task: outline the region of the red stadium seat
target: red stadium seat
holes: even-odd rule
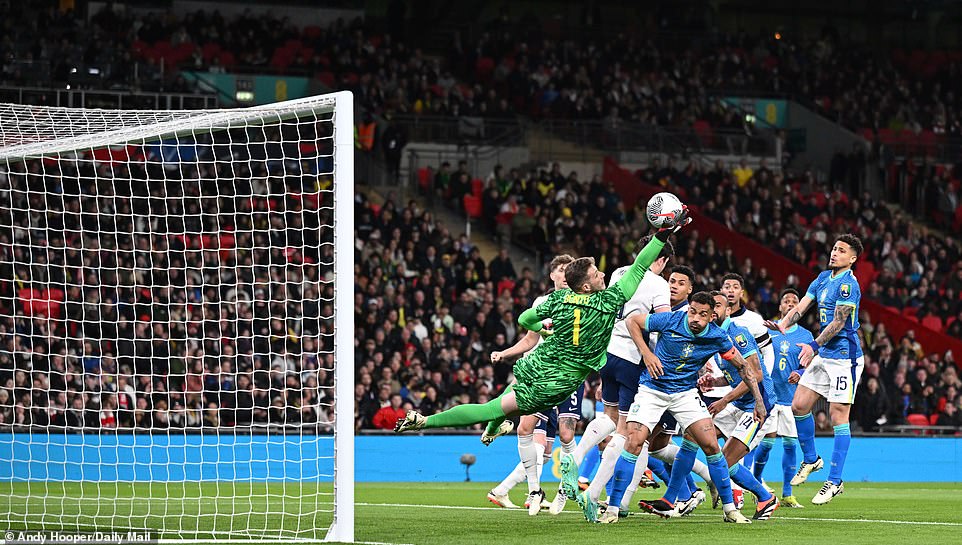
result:
[[[924,414],[910,414],[906,417],[909,425],[920,426],[929,426],[929,417]]]
[[[938,316],[930,314],[921,319],[921,324],[926,327],[934,331],[942,331],[943,327],[942,320]]]
[[[939,416],[939,414],[932,414],[929,419],[930,425],[937,425],[937,421]]]
[[[463,198],[463,203],[466,214],[470,218],[480,218],[482,215],[482,202],[481,198],[470,195],[465,195]]]
[[[419,186],[423,192],[427,192],[430,190],[431,182],[431,169],[427,167],[423,167],[418,169],[417,173],[418,181]]]
[[[693,129],[703,147],[711,147],[713,144],[713,132],[710,124],[704,120],[696,120],[693,124]]]
[[[471,180],[472,188],[471,194],[477,197],[481,197],[483,193],[484,189],[484,184],[482,180],[476,178]]]

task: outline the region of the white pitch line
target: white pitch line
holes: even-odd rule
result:
[[[937,521],[909,521],[878,519],[857,519],[810,517],[793,517],[789,518],[779,517],[771,520],[778,521],[782,520],[801,521],[859,523],[876,523],[880,524],[934,526],[962,527],[962,523]],[[388,507],[417,508],[479,510],[516,511],[522,514],[523,510],[514,510],[495,507],[461,506],[413,504],[379,503],[369,503],[355,502],[359,506]],[[698,517],[715,517],[720,515],[694,514]],[[566,511],[562,514],[581,514],[574,511]]]

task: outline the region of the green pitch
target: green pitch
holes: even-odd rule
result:
[[[493,483],[364,483],[357,485],[356,532],[357,541],[421,544],[492,544],[501,545],[543,543],[634,543],[649,539],[658,544],[833,543],[862,544],[962,543],[962,485],[945,483],[846,483],[845,493],[827,506],[777,510],[773,520],[746,526],[723,524],[720,512],[704,504],[690,517],[668,521],[637,513],[615,525],[586,524],[573,500],[563,515],[529,517],[525,511],[495,508],[484,498]],[[0,483],[0,513],[2,529],[60,529],[60,521],[68,528],[92,530],[126,528],[119,520],[133,520],[157,528],[182,528],[194,538],[244,538],[243,528],[250,527],[254,536],[283,529],[286,537],[307,536],[311,524],[323,527],[330,523],[331,488],[301,485],[246,485],[230,483],[54,484]],[[807,503],[818,487],[815,483],[797,488],[797,496]],[[654,499],[658,492],[640,490],[636,497]],[[520,488],[512,495],[516,504],[524,502]],[[750,516],[754,506],[749,501],[743,511]]]

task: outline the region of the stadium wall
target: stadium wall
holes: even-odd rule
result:
[[[53,481],[238,481],[301,481],[330,480],[333,471],[332,442],[329,436],[205,435],[170,435],[162,434],[112,435],[0,434],[0,481],[48,480]],[[448,482],[465,480],[465,466],[460,464],[461,454],[474,454],[478,461],[468,470],[473,481],[500,481],[517,462],[516,441],[510,436],[484,448],[473,435],[383,436],[359,436],[356,440],[356,480],[366,482]],[[854,437],[844,472],[848,481],[887,482],[907,481],[956,482],[962,480],[962,437],[944,438],[916,437],[896,438]],[[767,480],[780,481],[781,446],[776,444],[766,470]],[[542,477],[549,482],[559,480],[557,447]],[[825,457],[832,451],[832,437],[818,437],[817,448]]]

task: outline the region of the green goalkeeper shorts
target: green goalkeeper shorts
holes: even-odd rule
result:
[[[552,408],[566,400],[582,384],[589,373],[590,369],[576,371],[568,369],[560,369],[552,362],[544,362],[532,355],[521,360],[515,365],[513,370],[516,380],[513,389],[516,395],[516,400],[519,410],[524,414],[532,414]]]

